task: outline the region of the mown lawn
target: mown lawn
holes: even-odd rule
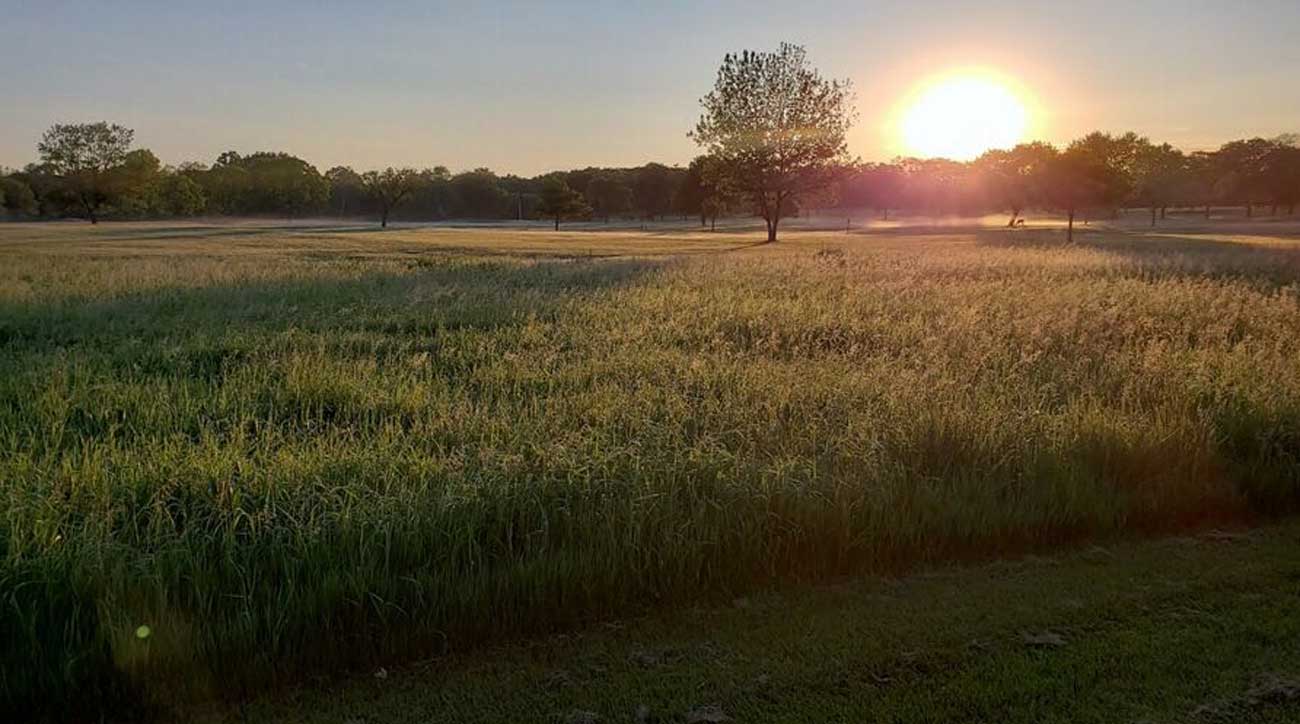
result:
[[[558,635],[404,666],[366,670],[352,677],[261,697],[240,708],[212,709],[199,719],[206,724],[241,721],[310,724],[330,722],[534,722],[677,723],[718,719],[749,724],[801,722],[921,722],[1225,724],[1300,721],[1300,545],[1300,526],[1290,523],[1251,531],[1220,531],[1138,544],[1087,546],[1064,553],[962,568],[939,568],[897,579],[854,579],[823,586],[770,590],[729,603],[637,620],[613,621],[575,635]]]
[[[772,582],[900,570],[929,561],[1011,554],[1076,541],[1177,530],[1285,512],[1300,500],[1300,253],[1289,238],[1092,232],[1068,247],[1054,230],[792,233],[780,245],[754,246],[752,234],[577,232],[221,226],[48,224],[0,227],[0,583],[4,697],[20,707],[121,710],[247,693],[310,673],[429,655],[446,649],[745,592]]]

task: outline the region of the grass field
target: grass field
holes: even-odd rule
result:
[[[1120,229],[1086,232],[1070,247],[1056,230],[881,229],[855,234],[792,231],[780,244],[754,246],[755,234],[621,231],[605,233],[486,229],[374,229],[260,225],[0,225],[0,577],[3,696],[20,707],[143,706],[246,693],[306,673],[439,653],[492,637],[549,630],[683,602],[738,595],[769,582],[898,570],[924,562],[1012,553],[1074,541],[1175,530],[1283,512],[1300,503],[1300,252],[1291,226],[1181,227],[1155,235]]]

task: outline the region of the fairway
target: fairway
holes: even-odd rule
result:
[[[906,570],[923,563],[1014,554],[1091,540],[1201,529],[1285,512],[1300,503],[1300,226],[1278,222],[1207,225],[1174,220],[1156,234],[1096,223],[1068,244],[1059,228],[874,227],[850,233],[791,228],[773,245],[748,228],[706,233],[685,225],[607,231],[494,228],[190,222],[0,224],[0,580],[8,613],[0,621],[6,698],[165,704],[231,696],[335,667],[368,666],[695,602],[740,596],[773,583]]]

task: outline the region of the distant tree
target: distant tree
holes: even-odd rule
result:
[[[329,201],[330,183],[308,162],[284,152],[260,152],[245,156],[229,151],[222,154],[207,172],[189,174],[199,179],[210,207],[214,212],[227,214],[282,215],[292,218],[310,212],[322,210]]]
[[[455,205],[454,193],[451,187],[451,172],[444,166],[423,169],[419,173],[419,181],[410,201],[407,206],[407,213],[426,219],[441,219],[450,216]]]
[[[1187,156],[1181,194],[1186,203],[1193,206],[1203,207],[1205,219],[1210,219],[1212,206],[1216,199],[1218,164],[1215,153],[1200,151]]]
[[[112,171],[115,198],[113,203],[114,211],[121,216],[136,217],[157,215],[159,186],[163,173],[161,162],[149,149],[135,149],[127,153],[121,164]]]
[[[0,209],[7,215],[12,217],[31,216],[36,215],[39,210],[36,195],[28,184],[23,174],[19,173],[4,174],[0,172]]]
[[[1067,215],[1067,241],[1072,243],[1075,219],[1079,211],[1107,203],[1113,194],[1112,171],[1087,148],[1072,144],[1067,150],[1052,157],[1045,167],[1043,185],[1046,202]]]
[[[1108,209],[1115,214],[1131,199],[1134,192],[1135,168],[1139,151],[1148,141],[1132,132],[1117,136],[1100,132],[1093,132],[1072,142],[1067,150],[1072,157],[1077,157],[1089,170],[1093,197],[1088,206]]]
[[[779,222],[800,196],[827,188],[848,161],[846,134],[855,118],[850,81],[825,80],[807,61],[804,48],[783,42],[775,52],[745,52],[725,56],[712,91],[702,99],[703,113],[691,136],[717,160],[731,187],[749,197],[766,222],[768,242],[776,242]]]
[[[1248,218],[1253,216],[1253,206],[1269,195],[1265,176],[1267,158],[1274,145],[1269,141],[1261,138],[1233,141],[1222,146],[1214,155],[1216,171],[1215,193],[1220,201],[1244,206]]]
[[[703,209],[705,197],[705,193],[703,173],[707,156],[697,156],[689,165],[681,178],[673,195],[673,202],[676,211],[684,216],[698,215],[701,226],[706,226],[707,217]]]
[[[940,215],[962,212],[970,206],[970,172],[967,164],[944,158],[932,158],[924,159],[908,158],[898,160],[897,165],[901,169],[903,178],[902,195],[904,205],[931,215]]]
[[[510,201],[509,194],[501,188],[498,177],[487,168],[478,168],[473,171],[457,174],[450,179],[451,189],[456,200],[455,215],[468,218],[489,219],[503,218]]]
[[[98,223],[100,210],[123,191],[121,185],[122,177],[117,172],[125,160],[133,139],[133,131],[120,125],[99,122],[75,124],[56,124],[46,131],[37,148],[46,172],[56,180],[58,192],[93,224]]]
[[[989,200],[995,207],[1011,212],[1007,227],[1014,227],[1024,210],[1044,200],[1043,182],[1047,168],[1057,153],[1051,145],[1040,142],[1018,144],[1010,150],[990,150],[973,162],[975,173]]]
[[[197,215],[204,211],[206,203],[202,187],[188,175],[180,171],[170,170],[162,173],[156,185],[154,214],[173,217],[185,217]]]
[[[369,195],[378,205],[381,216],[381,228],[386,228],[391,211],[408,198],[415,190],[419,182],[419,174],[412,168],[395,169],[390,167],[382,171],[369,171],[362,175],[362,181]]]
[[[245,157],[242,162],[252,182],[254,212],[280,214],[293,218],[321,209],[327,203],[329,190],[328,183],[315,167],[301,159],[286,153],[276,152],[262,152]]]
[[[1152,228],[1157,225],[1157,216],[1164,218],[1167,207],[1176,201],[1183,192],[1188,169],[1187,160],[1183,153],[1166,143],[1157,145],[1142,139],[1136,146],[1133,162],[1132,199],[1150,209]]]
[[[635,171],[634,194],[635,202],[645,218],[649,219],[660,218],[670,209],[674,188],[671,169],[663,164],[649,163]]]
[[[622,180],[619,176],[611,173],[603,173],[592,178],[586,188],[585,198],[592,208],[595,215],[601,217],[608,223],[611,215],[626,212],[631,208],[632,200],[632,191]]]
[[[581,194],[568,186],[559,174],[545,178],[541,185],[539,202],[536,209],[539,215],[554,219],[554,229],[558,231],[561,220],[590,214],[591,210]]]
[[[252,205],[250,200],[253,194],[248,170],[243,166],[242,159],[237,152],[228,151],[221,154],[211,168],[205,171],[189,173],[202,185],[210,212],[229,215],[249,213]]]
[[[350,167],[344,166],[336,166],[327,170],[324,176],[329,185],[329,209],[331,213],[340,216],[346,216],[355,215],[361,212],[363,203],[367,195],[365,185],[361,175]]]
[[[843,203],[850,206],[870,208],[880,212],[884,220],[889,220],[889,210],[901,207],[903,198],[905,181],[903,172],[899,165],[892,163],[855,165],[843,184]]]
[[[1293,137],[1284,137],[1274,140],[1273,146],[1263,158],[1262,185],[1266,190],[1273,205],[1273,215],[1277,214],[1279,206],[1286,208],[1288,215],[1294,215],[1296,205],[1300,200],[1300,150]]]

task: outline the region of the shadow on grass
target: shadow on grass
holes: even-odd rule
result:
[[[591,263],[578,263],[572,258],[526,261],[410,259],[406,270],[363,273],[353,277],[261,281],[192,288],[163,288],[100,300],[0,301],[0,348],[11,344],[18,353],[31,354],[102,342],[113,344],[213,333],[228,328],[276,333],[288,329],[347,329],[365,322],[350,311],[360,304],[384,317],[419,320],[434,328],[440,324],[463,324],[452,316],[470,317],[477,326],[510,322],[521,309],[544,314],[555,300],[636,282],[636,278],[665,266],[666,260],[593,257]],[[459,300],[450,305],[412,303],[422,290]]]
[[[1045,250],[1086,249],[1119,256],[1133,263],[1135,275],[1165,277],[1200,277],[1218,279],[1238,279],[1273,287],[1281,287],[1300,281],[1300,245],[1269,244],[1271,237],[1259,237],[1259,244],[1203,236],[1158,232],[1142,232],[1102,228],[1076,229],[1074,243],[1068,243],[1062,230],[985,230],[976,234],[976,242],[981,245],[1000,248]]]

